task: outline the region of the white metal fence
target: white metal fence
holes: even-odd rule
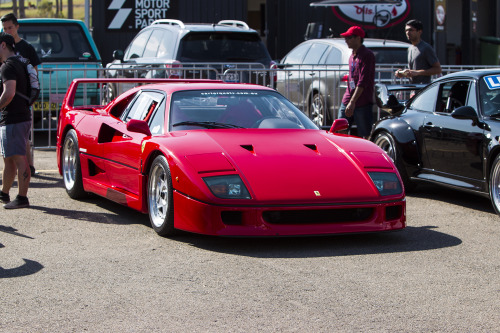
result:
[[[41,94],[33,109],[33,123],[32,136],[35,148],[54,148],[56,144],[57,119],[59,115],[61,104],[71,81],[76,78],[116,77],[135,78],[169,78],[192,79],[216,79],[232,82],[243,82],[269,86],[276,89],[286,97],[318,124],[325,121],[330,122],[337,117],[339,105],[346,87],[345,75],[349,72],[346,65],[320,65],[281,66],[276,69],[268,69],[259,64],[195,63],[185,63],[172,66],[153,64],[143,64],[132,67],[118,66],[108,69],[92,67],[76,68],[39,68],[39,74],[41,86]],[[116,87],[86,87],[77,94],[77,103],[95,105],[103,105],[131,87],[124,84]],[[376,81],[386,83],[402,83],[405,81],[394,78],[394,73],[400,66],[385,66],[376,67]],[[443,74],[465,70],[483,68],[493,66],[443,66]],[[379,111],[376,117],[381,117]]]

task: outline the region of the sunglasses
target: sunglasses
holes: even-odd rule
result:
[[[358,36],[352,35],[351,36],[347,36],[343,38],[346,40],[349,40],[354,38]]]

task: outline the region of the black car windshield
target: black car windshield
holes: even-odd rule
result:
[[[487,116],[491,116],[500,117],[500,80],[500,75],[494,75],[485,77],[480,80],[480,101],[481,107],[483,114]]]
[[[203,90],[180,91],[173,94],[171,99],[170,116],[170,130],[175,131],[191,129],[222,128],[254,128],[275,129],[279,128],[296,129],[319,129],[306,116],[284,97],[277,92],[265,90],[218,90]]]
[[[31,24],[23,23],[19,31],[19,36],[32,44],[36,51],[42,62],[87,62],[98,61],[81,27],[75,24]]]
[[[270,62],[270,57],[264,45],[257,34],[253,33],[217,32],[197,32],[188,34],[182,39],[180,47],[178,60],[181,62],[258,62],[268,66]]]

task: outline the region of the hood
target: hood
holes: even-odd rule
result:
[[[380,196],[367,173],[368,170],[395,172],[393,165],[382,150],[371,142],[363,139],[331,134],[324,131],[314,130],[224,130],[190,131],[184,138],[198,142],[197,146],[185,144],[183,148],[188,149],[193,153],[183,155],[201,177],[238,172],[246,184],[253,199],[262,202],[274,203],[279,200],[289,203],[310,203],[353,202],[371,200],[380,200]],[[202,148],[198,143],[203,142]]]

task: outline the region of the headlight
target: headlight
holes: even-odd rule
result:
[[[238,175],[227,175],[223,176],[206,177],[203,179],[211,191],[216,197],[226,199],[251,199],[250,195],[246,187],[241,179]]]
[[[383,196],[396,195],[402,193],[402,187],[400,181],[395,173],[381,172],[368,172],[368,173],[379,192]]]

